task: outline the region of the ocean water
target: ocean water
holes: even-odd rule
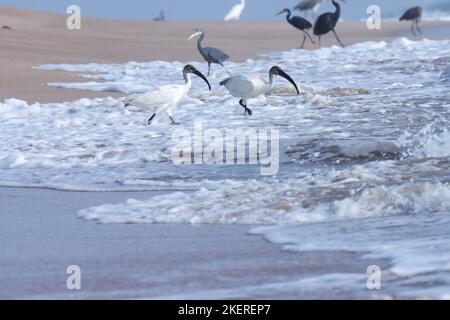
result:
[[[251,234],[259,234],[291,251],[326,250],[358,252],[366,259],[387,259],[390,265],[382,272],[382,291],[368,291],[366,269],[359,274],[324,275],[321,279],[304,279],[292,284],[317,290],[337,290],[346,287],[360,297],[414,297],[444,298],[450,295],[450,41],[412,41],[402,38],[391,42],[365,42],[345,48],[334,47],[311,51],[296,50],[268,54],[257,60],[226,64],[232,74],[257,73],[267,76],[271,66],[279,65],[298,82],[301,94],[297,97],[287,83],[278,79],[274,94],[250,100],[249,106],[254,112],[252,117],[245,116],[242,109],[218,83],[228,75],[216,66],[210,79],[213,90],[208,92],[204,83],[196,79],[189,95],[174,111],[174,117],[182,124],[172,127],[164,117],[157,118],[151,126],[145,125],[152,111],[134,107],[124,108],[121,99],[110,98],[48,104],[30,104],[12,98],[0,104],[0,126],[3,138],[0,142],[0,186],[33,186],[69,190],[98,191],[159,190],[167,191],[144,201],[130,200],[84,209],[77,214],[80,219],[104,224],[123,223],[247,224]],[[276,176],[261,176],[259,165],[175,165],[171,160],[171,152],[177,143],[171,137],[173,131],[181,128],[193,133],[195,121],[203,120],[205,129],[278,129],[280,134],[280,169]],[[55,87],[131,93],[143,92],[159,85],[182,82],[182,63],[154,61],[145,63],[132,62],[121,65],[43,65],[41,69],[74,71],[88,78],[88,83],[49,83]],[[206,71],[205,63],[192,63],[201,70]]]

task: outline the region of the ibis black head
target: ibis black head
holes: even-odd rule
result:
[[[270,70],[269,74],[271,83],[273,82],[274,75],[275,76],[280,76],[284,78],[290,82],[293,85],[297,92],[297,94],[300,94],[298,87],[294,80],[285,72],[279,67],[277,66],[273,66]]]
[[[198,70],[193,66],[189,64],[184,67],[183,72],[184,77],[187,81],[187,74],[194,74],[196,75],[205,81],[208,86],[209,90],[211,90],[211,86],[207,78]]]

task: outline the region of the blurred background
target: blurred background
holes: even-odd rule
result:
[[[129,19],[150,20],[158,16],[162,9],[165,13],[166,20],[201,20],[210,21],[221,20],[233,5],[239,3],[239,0],[152,0],[148,1],[136,0],[117,1],[103,0],[32,0],[1,0],[0,4],[17,7],[60,13],[64,13],[67,6],[74,4],[81,6],[83,16],[113,19]],[[367,17],[366,10],[368,6],[374,4],[379,5],[382,9],[383,18],[390,18],[397,17],[406,9],[412,6],[420,5],[424,7],[427,13],[424,18],[432,19],[437,17],[441,18],[450,16],[450,0],[348,0],[341,18],[351,20],[359,20]],[[247,6],[240,20],[244,21],[279,20],[275,15],[281,9],[285,7],[291,8],[301,1],[299,0],[247,0]],[[333,10],[331,1],[325,0],[320,12]]]

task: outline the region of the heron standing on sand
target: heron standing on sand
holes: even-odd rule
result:
[[[223,63],[230,58],[228,55],[219,49],[210,47],[203,47],[202,42],[204,38],[204,30],[197,28],[194,32],[188,39],[189,40],[194,38],[198,38],[197,42],[197,46],[199,51],[202,56],[208,63],[208,77],[210,74],[211,68],[211,64],[219,64],[226,69]]]
[[[163,112],[166,113],[173,125],[178,124],[172,117],[172,108],[176,106],[183,97],[186,96],[192,85],[191,74],[195,74],[205,81],[208,86],[209,90],[211,90],[210,84],[206,77],[192,65],[186,65],[183,70],[183,76],[185,80],[185,84],[175,85],[165,85],[143,94],[131,95],[124,100],[125,107],[132,106],[153,109],[154,113],[148,121],[149,126],[156,116]]]
[[[297,16],[291,17],[291,11],[288,9],[284,9],[284,10],[277,14],[278,15],[285,13],[287,14],[286,18],[287,22],[293,26],[295,28],[303,32],[304,37],[300,48],[303,48],[307,37],[308,37],[310,41],[314,44],[315,44],[314,40],[313,40],[308,32],[309,29],[312,28],[312,24],[307,20],[301,17]]]
[[[320,15],[316,21],[314,28],[314,33],[319,39],[319,46],[321,42],[321,36],[322,36],[332,31],[340,45],[344,48],[344,45],[339,38],[335,30],[336,26],[341,14],[341,8],[339,4],[336,0],[331,0],[336,9],[334,13],[332,12],[328,12]],[[341,0],[339,1],[346,2],[345,0]]]
[[[265,94],[270,93],[275,83],[274,78],[276,76],[281,76],[290,82],[295,88],[298,95],[299,93],[298,87],[293,79],[278,66],[275,66],[270,69],[269,76],[269,82],[260,76],[255,74],[251,75],[244,75],[234,76],[224,80],[220,84],[221,86],[225,86],[232,96],[240,98],[239,104],[244,108],[246,113],[251,116],[253,112],[247,106],[247,100]]]
[[[415,26],[420,35],[422,35],[421,29],[420,28],[418,24],[419,23],[422,16],[423,11],[421,7],[414,7],[409,9],[403,14],[399,20],[400,21],[412,21],[411,29],[414,37],[418,36],[417,35],[414,28]]]

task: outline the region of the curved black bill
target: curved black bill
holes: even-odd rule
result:
[[[193,73],[202,79],[206,82],[208,86],[210,91],[212,90],[210,89],[212,89],[210,84],[208,80],[201,72],[197,70],[193,70],[192,73]]]
[[[298,96],[300,93],[298,87],[294,80],[286,73],[283,70],[279,69],[278,71],[278,75],[284,78],[290,82],[295,88],[297,92]]]

